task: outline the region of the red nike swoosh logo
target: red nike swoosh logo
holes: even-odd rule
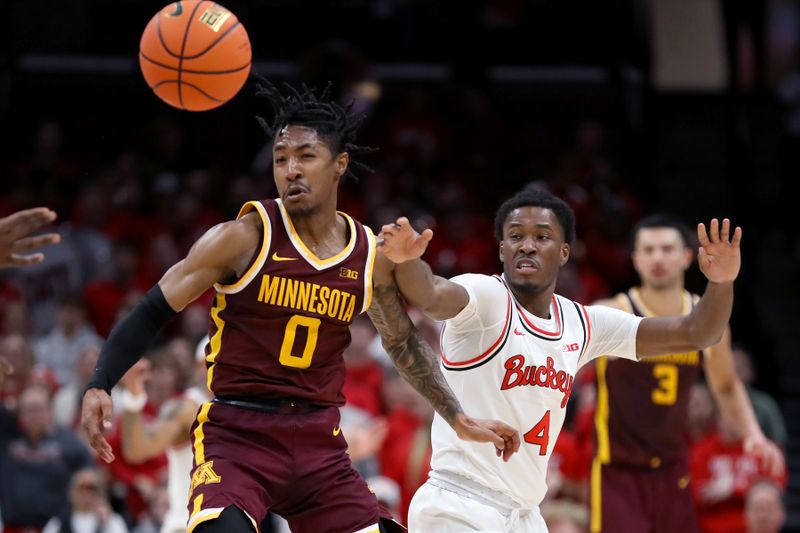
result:
[[[513,331],[513,333],[519,336],[524,336],[524,333],[517,330],[516,326]]]

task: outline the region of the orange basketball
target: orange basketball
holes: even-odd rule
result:
[[[234,97],[246,81],[251,68],[251,47],[247,32],[235,15],[217,3],[205,0],[186,0],[175,2],[165,7],[151,19],[144,31],[140,43],[139,64],[146,81],[160,99],[177,108],[193,111],[203,111],[217,107]]]

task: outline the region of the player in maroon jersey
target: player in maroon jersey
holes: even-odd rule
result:
[[[216,291],[209,324],[208,385],[216,398],[202,405],[192,430],[194,461],[191,480],[188,531],[253,531],[269,509],[286,518],[295,533],[379,532],[392,527],[380,510],[376,498],[351,466],[338,422],[345,368],[341,354],[350,341],[349,324],[357,314],[367,310],[399,372],[422,393],[463,439],[493,443],[506,460],[519,446],[518,433],[503,423],[467,418],[442,376],[436,356],[411,323],[398,298],[389,261],[378,252],[372,231],[336,209],[338,183],[351,168],[364,168],[349,158],[369,150],[353,145],[361,117],[309,90],[284,96],[266,81],[258,93],[268,98],[276,115],[272,124],[259,120],[273,139],[273,172],[279,195],[277,199],[246,203],[236,220],[215,226],[196,242],[186,258],[171,268],[130,315],[112,331],[84,398],[82,420],[93,447],[106,462],[114,459],[102,434],[111,417],[110,388],[139,356],[165,322],[213,285]]]
[[[592,532],[628,533],[651,532],[676,532],[689,533],[698,531],[689,484],[686,427],[689,393],[704,367],[709,385],[722,411],[734,421],[745,440],[746,449],[760,457],[768,469],[776,471],[783,469],[783,459],[777,447],[766,439],[758,425],[745,389],[735,372],[730,345],[730,334],[727,330],[719,342],[703,352],[695,351],[643,359],[639,362],[610,358],[599,358],[597,364],[598,391],[595,420],[597,448],[592,468]],[[689,314],[698,298],[684,289],[684,274],[692,262],[689,229],[677,220],[664,215],[655,215],[642,220],[633,230],[633,262],[642,284],[611,299],[597,302],[645,317]]]

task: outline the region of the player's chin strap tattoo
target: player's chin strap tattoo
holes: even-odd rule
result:
[[[384,347],[402,377],[416,389],[432,406],[435,411],[454,429],[456,416],[463,412],[459,402],[450,388],[443,375],[436,354],[411,321],[400,299],[396,286],[393,281],[390,285],[374,286],[373,299],[368,314],[379,333]]]

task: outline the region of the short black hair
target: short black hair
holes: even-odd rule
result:
[[[514,210],[523,207],[538,207],[551,210],[556,216],[562,229],[565,243],[570,244],[575,240],[575,216],[573,210],[564,201],[543,188],[536,186],[528,186],[501,204],[496,213],[495,220],[495,230],[498,241],[503,241],[503,226],[510,213]]]
[[[372,169],[354,158],[374,151],[377,149],[355,144],[356,135],[365,118],[364,114],[352,112],[353,103],[343,106],[331,99],[330,82],[318,97],[313,89],[302,85],[300,90],[289,84],[284,84],[285,95],[272,83],[264,77],[256,75],[258,79],[256,96],[265,97],[271,105],[275,117],[270,125],[262,116],[256,116],[257,121],[271,139],[286,126],[291,125],[307,127],[315,130],[334,154],[346,152],[351,156],[346,174],[358,180],[356,172],[373,173]]]
[[[673,215],[665,213],[656,213],[648,216],[642,219],[635,224],[631,233],[631,247],[635,247],[636,239],[639,231],[643,229],[668,228],[676,230],[679,234],[683,242],[685,248],[691,248],[693,243],[691,230],[687,224]]]

